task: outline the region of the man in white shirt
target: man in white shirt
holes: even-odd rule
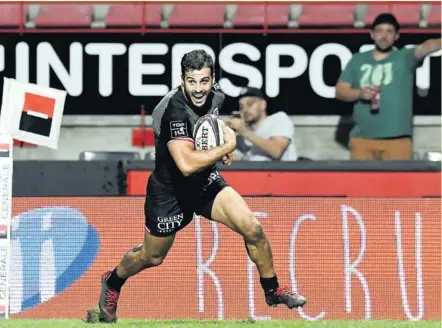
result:
[[[233,158],[237,160],[262,161],[270,161],[274,160],[289,161],[296,161],[298,157],[294,140],[295,130],[292,122],[289,116],[285,112],[280,111],[272,115],[267,115],[267,103],[262,93],[259,89],[251,87],[246,87],[241,90],[239,101],[239,117],[234,117],[225,123],[237,132],[237,150],[235,150]]]

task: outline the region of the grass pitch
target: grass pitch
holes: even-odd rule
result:
[[[440,328],[442,323],[435,321],[408,322],[402,321],[323,321],[317,322],[295,321],[262,321],[252,322],[247,320],[241,321],[234,321],[226,320],[222,321],[188,320],[158,321],[146,320],[130,320],[120,319],[116,324],[94,324],[86,323],[81,320],[37,320],[11,319],[9,320],[0,320],[0,328],[77,328],[109,327],[114,328],[148,328],[152,327],[159,328],[207,328],[211,327],[216,328],[327,328],[331,327],[336,328],[382,328],[386,327],[390,328]]]

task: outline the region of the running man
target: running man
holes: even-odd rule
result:
[[[115,322],[117,318],[117,304],[122,287],[127,279],[146,269],[161,265],[174,241],[175,234],[186,226],[192,221],[194,213],[223,224],[243,237],[249,257],[255,264],[258,269],[266,303],[270,306],[283,304],[290,308],[302,306],[307,302],[304,297],[285,288],[280,288],[274,269],[271,247],[260,223],[255,217],[244,200],[234,189],[230,187],[216,169],[218,160],[230,165],[236,142],[235,132],[223,124],[224,144],[209,150],[200,151],[195,150],[192,135],[194,125],[201,116],[210,113],[217,115],[224,101],[224,94],[214,86],[214,69],[212,57],[202,50],[197,50],[185,54],[181,61],[182,85],[170,91],[160,102],[152,113],[155,136],[155,168],[148,180],[145,204],[145,235],[143,244],[135,247],[126,253],[118,266],[102,275],[102,287],[99,302],[99,321],[104,322]]]

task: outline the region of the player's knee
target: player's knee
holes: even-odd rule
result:
[[[142,250],[140,253],[140,257],[139,258],[141,263],[144,268],[147,268],[161,265],[163,263],[165,256],[161,255],[156,255],[148,254],[148,252]]]
[[[140,259],[144,267],[149,268],[147,267],[152,267],[161,265],[163,263],[165,256],[141,256]]]
[[[151,266],[158,266],[162,264],[164,260],[165,257],[163,256],[159,256],[155,257],[151,257],[150,259],[150,262]]]
[[[247,225],[245,231],[245,236],[244,236],[248,243],[255,244],[261,242],[265,239],[265,236],[263,228],[260,222],[254,217],[252,213],[251,212],[252,218]]]

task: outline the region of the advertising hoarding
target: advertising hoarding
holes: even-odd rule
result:
[[[23,81],[66,90],[68,94],[65,107],[65,114],[77,115],[96,114],[121,114],[136,115],[140,113],[140,106],[144,104],[148,115],[157,103],[170,89],[180,84],[180,62],[183,54],[196,48],[204,49],[214,56],[216,63],[216,78],[228,98],[221,115],[228,114],[239,107],[234,99],[239,95],[240,87],[247,85],[262,88],[269,101],[269,112],[285,111],[290,115],[341,115],[350,113],[351,105],[334,99],[334,87],[341,71],[353,54],[367,49],[372,43],[368,34],[354,33],[334,33],[314,34],[310,33],[228,34],[200,34],[196,33],[149,33],[144,35],[132,33],[123,34],[113,33],[35,33],[22,35],[9,33],[1,34],[0,49],[0,69],[4,75]],[[415,96],[414,115],[441,115],[441,80],[440,51],[427,58],[416,72],[416,88],[421,96]],[[412,46],[441,35],[423,33],[402,33],[397,47]]]
[[[174,319],[178,318],[221,319],[325,319],[357,319],[440,320],[441,314],[440,294],[441,290],[440,261],[440,199],[402,198],[329,198],[254,197],[245,199],[261,222],[272,245],[276,270],[281,284],[286,285],[306,296],[309,302],[302,311],[290,310],[281,307],[268,308],[265,304],[256,269],[247,257],[242,238],[219,224],[213,223],[203,218],[197,218],[185,229],[178,233],[174,245],[162,265],[148,270],[129,280],[123,288],[119,304],[119,318]],[[60,198],[14,198],[12,234],[11,318],[81,318],[87,309],[96,305],[100,289],[100,274],[116,265],[127,250],[142,242],[144,230],[144,197],[81,197]]]

